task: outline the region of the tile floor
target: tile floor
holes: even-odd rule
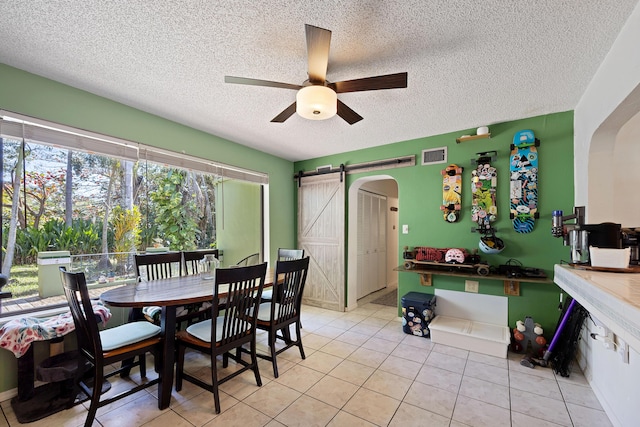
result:
[[[95,425],[108,426],[226,426],[449,426],[453,427],[472,426],[611,426],[609,421],[577,366],[568,378],[556,377],[550,368],[529,369],[520,365],[521,355],[510,354],[506,360],[432,343],[427,339],[403,334],[396,308],[368,303],[379,295],[370,295],[355,310],[344,314],[307,306],[303,310],[303,342],[307,358],[302,361],[296,347],[281,354],[278,360],[280,378],[274,379],[270,362],[262,360],[259,367],[264,385],[257,387],[251,371],[239,376],[221,386],[221,414],[215,415],[211,394],[186,381],[180,394],[174,391],[170,408],[158,411],[155,386],[99,409]],[[83,405],[77,406],[28,425],[33,427],[48,426],[82,426],[86,415]],[[193,373],[209,378],[208,359],[192,352],[187,363]],[[0,427],[19,426],[8,400],[1,403]],[[129,380],[113,379],[113,390],[125,385]],[[259,347],[265,348],[266,335],[261,334]],[[133,372],[130,380],[141,380]]]

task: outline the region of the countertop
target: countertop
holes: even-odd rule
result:
[[[555,265],[554,270],[555,275],[554,282],[575,299],[592,314],[637,351],[640,351],[640,274],[634,273],[626,273],[604,272],[576,269],[567,265]]]

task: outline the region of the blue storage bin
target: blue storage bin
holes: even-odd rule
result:
[[[402,320],[403,330],[405,333],[426,338],[430,338],[430,332],[428,325],[435,316],[436,296],[432,294],[428,294],[417,292],[410,292],[401,297],[402,313]]]

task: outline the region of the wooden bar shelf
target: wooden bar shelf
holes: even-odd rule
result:
[[[513,277],[497,274],[490,274],[483,276],[462,271],[448,271],[441,269],[433,269],[417,268],[407,269],[402,265],[395,268],[393,271],[414,273],[420,275],[420,283],[424,286],[433,286],[432,276],[435,275],[466,278],[472,278],[478,280],[486,279],[487,280],[499,280],[503,281],[504,287],[504,294],[510,296],[520,296],[520,283],[529,283],[550,284],[554,283],[551,279],[545,278]]]
[[[458,143],[480,139],[490,138],[492,134],[488,133],[487,134],[475,135],[462,136],[458,138],[456,138],[456,143]]]

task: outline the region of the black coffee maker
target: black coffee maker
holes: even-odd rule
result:
[[[585,212],[585,207],[575,207],[573,214],[564,216],[562,211],[553,211],[552,218],[552,234],[556,237],[563,237],[564,244],[571,247],[571,262],[575,264],[589,264],[589,246],[601,248],[609,248],[618,249],[622,248],[622,240],[621,225],[619,224],[608,222],[597,224],[584,224]],[[575,220],[575,224],[564,224],[570,220]]]

